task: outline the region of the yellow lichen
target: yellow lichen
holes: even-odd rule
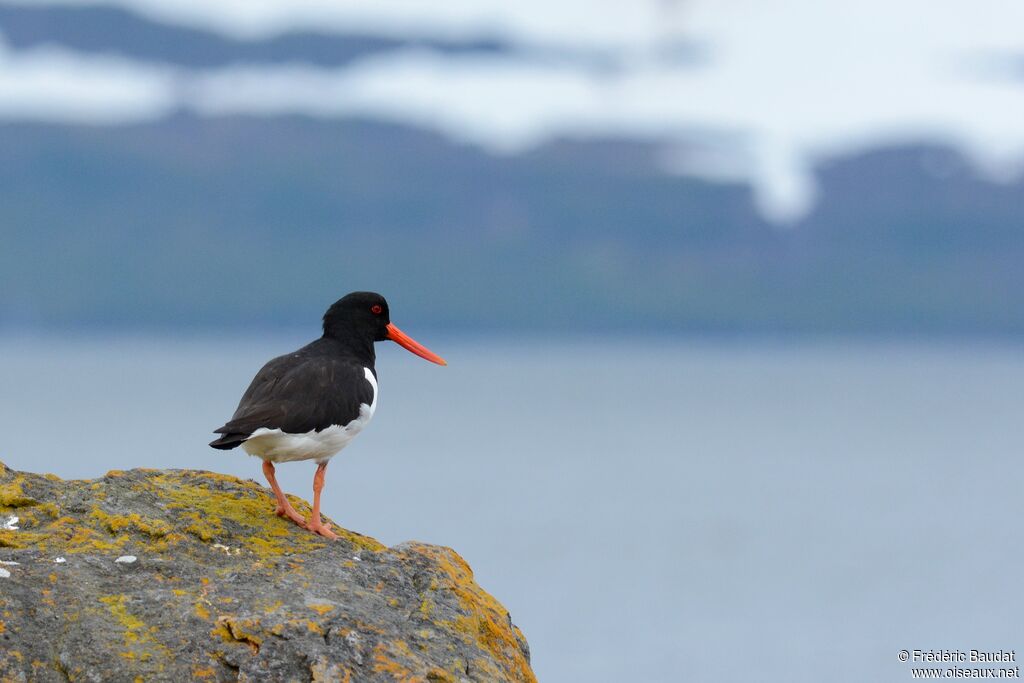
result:
[[[116,534],[126,530],[135,529],[153,538],[162,538],[172,531],[170,525],[162,521],[144,517],[136,513],[132,513],[125,515],[109,514],[98,508],[94,508],[90,513],[90,517],[97,520],[101,525],[111,533]]]
[[[72,553],[82,553],[89,552],[109,554],[122,552],[131,539],[127,534],[113,537],[105,529],[101,530],[88,525],[85,520],[79,520],[69,516],[64,516],[55,520],[39,533],[33,544],[44,550]]]
[[[124,635],[125,645],[129,645],[140,641],[140,632],[145,626],[144,622],[130,613],[126,606],[127,596],[123,595],[111,595],[100,598],[100,602],[104,603],[110,613],[121,625],[124,629]],[[145,636],[144,631],[142,636]]]
[[[186,530],[204,541],[211,541],[225,533],[224,524],[230,522],[240,527],[242,546],[260,556],[270,556],[311,550],[325,545],[324,541],[309,533],[297,534],[287,527],[289,523],[273,515],[269,497],[263,488],[252,482],[244,482],[231,477],[209,473],[199,473],[193,478],[229,482],[242,491],[226,491],[190,482],[178,473],[156,474],[146,480],[158,496],[168,501],[168,509],[182,511],[182,516],[192,521]]]
[[[257,632],[261,627],[259,620],[248,618],[238,618],[227,616],[218,617],[215,627],[210,633],[220,636],[224,640],[245,643],[253,649],[254,653],[258,652],[264,638]]]
[[[333,610],[334,606],[333,605],[319,604],[311,604],[306,606],[321,615],[323,615]]]
[[[324,657],[320,657],[317,661],[312,664],[310,668],[310,672],[312,676],[311,683],[351,683],[353,674],[351,670],[336,664],[331,664]]]
[[[267,490],[253,482],[208,472],[135,470],[146,475],[130,485],[137,491],[155,495],[170,514],[171,520],[151,519],[137,513],[114,514],[97,506],[85,517],[62,516],[59,505],[48,501],[41,504],[25,492],[25,486],[33,475],[9,474],[0,486],[0,507],[34,507],[21,513],[24,523],[18,533],[0,529],[0,547],[37,547],[41,550],[62,553],[123,553],[132,550],[162,554],[191,537],[209,544],[226,537],[237,538],[242,549],[262,558],[299,554],[327,546],[325,539],[301,530],[272,514],[272,499]],[[65,482],[66,494],[83,490],[95,501],[104,501],[113,479],[124,479],[132,473],[112,471],[102,480]],[[338,528],[338,534],[362,550],[381,551],[384,547],[373,539]],[[295,507],[308,515],[309,505],[295,498]]]
[[[0,486],[0,508],[14,508],[32,506],[37,504],[36,500],[25,494],[23,487],[25,480],[24,476],[18,476],[12,481]]]
[[[48,515],[52,518],[58,518],[60,515],[60,511],[57,505],[51,502],[44,502],[38,504],[35,509]],[[36,517],[33,513],[33,519]]]
[[[450,623],[440,622],[440,625],[447,626],[475,641],[480,648],[491,655],[496,663],[515,674],[519,680],[536,681],[516,637],[517,633],[510,623],[507,612],[501,604],[474,582],[471,567],[452,549],[420,544],[409,544],[407,551],[429,558],[447,580],[442,581],[437,588],[453,591],[465,613]],[[485,671],[495,666],[484,659],[474,665]]]
[[[229,642],[235,640],[233,634],[226,624],[219,620],[211,631],[211,635],[220,636],[222,640]]]
[[[186,511],[181,515],[186,521],[190,522],[184,529],[185,532],[191,534],[196,537],[205,542],[213,541],[217,537],[223,535],[224,531],[221,521],[218,517],[200,515],[198,512]]]
[[[401,640],[378,644],[374,649],[373,658],[374,663],[373,668],[374,672],[389,674],[393,680],[403,683],[414,683],[419,680],[409,668],[391,657],[395,656],[391,653],[396,649],[399,656],[405,656],[409,654],[407,643]]]
[[[12,548],[16,549],[26,547],[27,542],[22,534],[17,534],[13,531],[9,530],[0,529],[0,547]]]
[[[127,649],[119,655],[126,659],[147,662],[155,657],[165,660],[169,659],[171,654],[168,648],[153,637],[159,630],[154,626],[147,628],[143,621],[128,610],[128,598],[124,595],[118,594],[99,597],[100,602],[104,604],[110,614],[123,630],[124,645]]]

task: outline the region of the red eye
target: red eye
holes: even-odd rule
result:
[[[378,315],[382,313],[382,306],[378,304],[376,304],[371,307],[372,314]]]

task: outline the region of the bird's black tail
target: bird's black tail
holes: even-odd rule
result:
[[[230,450],[242,444],[249,436],[245,434],[235,433],[228,433],[209,443],[209,445],[214,448],[222,450]]]

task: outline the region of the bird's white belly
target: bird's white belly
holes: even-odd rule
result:
[[[322,430],[296,434],[284,432],[280,428],[271,429],[264,427],[255,430],[241,446],[249,454],[273,462],[285,462],[305,460],[315,460],[319,463],[326,462],[345,447],[371,420],[375,411],[378,393],[376,380],[371,371],[366,367],[365,372],[366,379],[373,386],[373,398],[371,404],[361,404],[359,416],[346,425],[332,425]]]

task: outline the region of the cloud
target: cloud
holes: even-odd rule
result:
[[[174,76],[169,70],[110,57],[87,57],[54,47],[19,53],[8,50],[0,37],[0,118],[74,123],[115,124],[157,117],[166,113],[175,105]]]
[[[508,3],[485,0],[450,0],[426,5],[398,0],[194,2],[190,0],[120,0],[128,7],[239,32],[282,30],[312,22],[352,30],[353,23],[389,31],[474,33],[497,30],[527,43],[548,46],[534,56],[455,54],[410,50],[368,57],[342,69],[296,64],[245,66],[193,71],[84,56],[53,49],[14,54],[0,51],[0,115],[111,122],[153,118],[179,107],[204,115],[297,113],[325,117],[372,116],[431,128],[500,153],[516,152],[557,136],[605,135],[656,138],[678,143],[666,156],[668,167],[688,173],[745,179],[754,186],[762,213],[782,223],[796,218],[813,206],[815,191],[812,168],[819,158],[888,143],[927,141],[957,145],[994,177],[1013,177],[1024,158],[1023,88],[1016,80],[982,77],[963,66],[971,55],[1017,50],[1024,5],[1015,1],[875,0],[844,4],[797,0],[703,0],[685,3],[566,1]],[[551,59],[549,49],[581,46],[611,50],[617,67],[603,71],[571,60]],[[680,43],[708,45],[710,58],[699,65],[666,58],[666,47]]]
[[[655,61],[633,63],[629,69],[605,76],[564,64],[553,66],[494,57],[457,57],[412,51],[369,59],[348,70],[329,71],[295,67],[276,69],[226,69],[202,78],[193,107],[205,114],[258,113],[309,113],[321,116],[370,115],[437,129],[452,137],[505,153],[524,149],[556,136],[618,135],[673,140],[691,148],[713,131],[729,134],[730,144],[717,147],[712,164],[702,165],[699,156],[676,166],[701,175],[719,176],[723,164],[755,185],[762,210],[777,221],[791,220],[806,211],[815,199],[811,166],[818,158],[880,144],[928,140],[960,145],[984,168],[1001,175],[1024,155],[1024,134],[1016,113],[1024,110],[1024,89],[1003,83],[969,80],[932,72],[926,59],[889,66],[887,79],[834,67],[828,74],[812,70],[765,73],[743,60],[704,69],[677,68]]]

